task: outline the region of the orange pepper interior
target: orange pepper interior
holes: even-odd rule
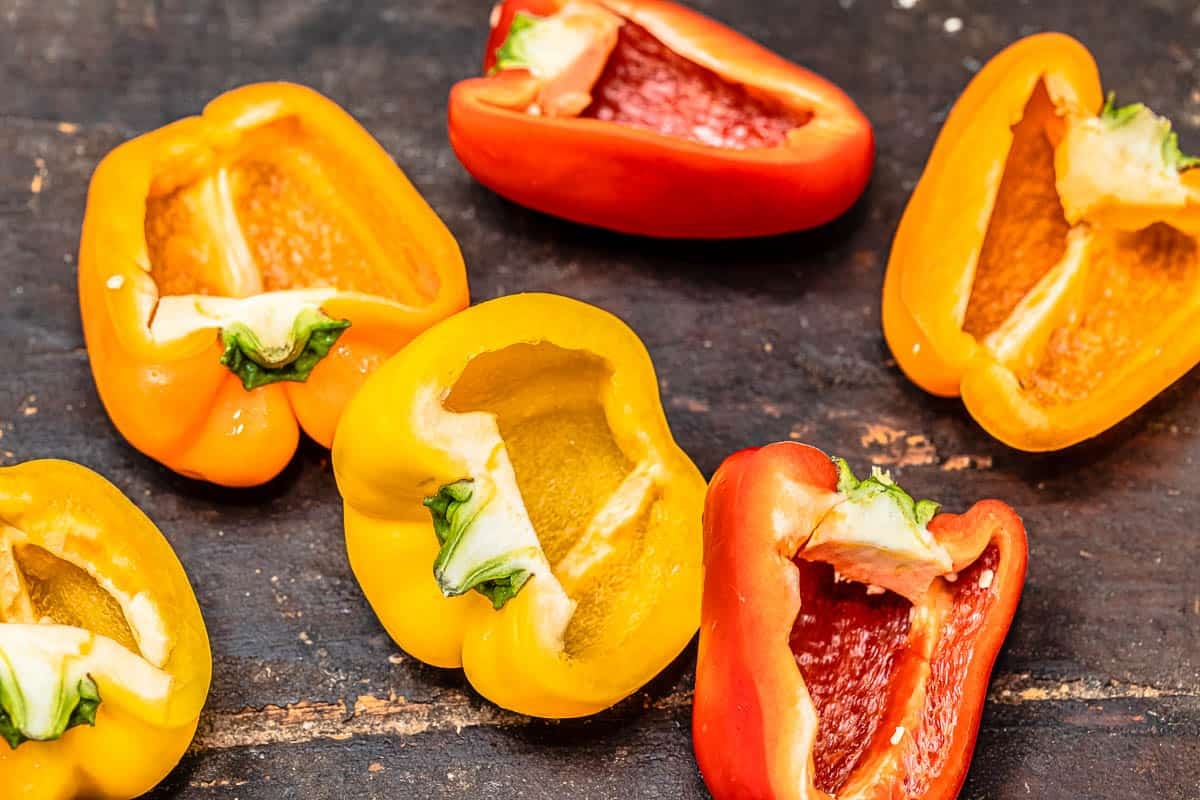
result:
[[[1013,127],[1013,139],[978,262],[973,286],[962,329],[978,338],[990,333],[1008,318],[1020,301],[1049,270],[1063,258],[1069,228],[1055,189],[1054,146],[1051,135],[1061,123],[1043,83],[1039,82],[1026,107],[1022,119]]]
[[[300,117],[284,117],[245,132],[230,149],[219,151],[198,170],[191,168],[157,179],[146,202],[145,234],[153,276],[162,295],[194,294],[244,296],[268,291],[319,287],[366,293],[421,307],[434,299],[440,285],[436,273],[396,229],[394,220],[403,210],[391,207],[363,177],[360,169],[333,145],[307,129]]]
[[[1099,388],[1113,369],[1144,348],[1157,325],[1200,295],[1200,241],[1161,222],[1131,233],[1081,221],[1074,232],[1087,238],[1079,265],[1068,263],[1068,235],[1074,231],[1065,218],[1055,184],[1054,155],[1066,122],[1060,117],[1044,85],[1039,83],[1027,104],[1022,118],[1013,128],[1013,140],[979,259],[964,317],[963,330],[982,340],[989,335],[1021,337],[1020,326],[1006,327],[1030,311],[1020,304],[1055,269],[1069,269],[1072,300],[1056,311],[1046,343],[1031,347],[1013,367],[1023,390],[1038,403],[1047,406],[1081,400]]]
[[[1143,348],[1147,336],[1154,328],[1154,323],[1200,290],[1200,242],[1160,222],[1138,232],[1105,231],[1097,236],[1085,284],[1082,309],[1077,318],[1056,328],[1037,367],[1020,376],[1023,384],[1042,404],[1064,403],[1085,397],[1104,380],[1107,370]]]

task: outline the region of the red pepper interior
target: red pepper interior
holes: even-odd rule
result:
[[[1000,555],[996,546],[991,544],[970,567],[962,571],[955,586],[955,600],[952,610],[944,621],[941,634],[931,660],[931,670],[921,728],[912,732],[916,746],[905,750],[905,785],[910,797],[923,797],[931,781],[941,773],[949,754],[948,746],[962,709],[963,695],[962,689],[968,675],[976,643],[983,630],[988,610],[997,596],[998,586],[994,583],[986,588],[980,586],[980,575],[990,569],[994,575],[999,569]]]
[[[853,773],[877,734],[890,736],[892,731],[877,731],[890,703],[907,701],[907,696],[892,698],[892,683],[897,663],[918,633],[910,630],[910,602],[892,592],[868,596],[863,583],[835,582],[832,566],[797,559],[802,608],[794,624],[790,645],[821,720],[814,754],[816,786],[825,792],[838,793]],[[1000,557],[994,544],[973,564],[961,573],[954,587],[954,607],[942,627],[934,652],[922,727],[910,732],[917,747],[905,748],[906,784],[909,796],[921,796],[932,777],[939,774],[958,718],[961,688],[966,679],[975,642],[996,589],[979,587],[980,574],[987,569],[995,570]]]
[[[712,146],[740,149],[764,148],[783,145],[788,131],[806,124],[808,116],[789,110],[773,99],[754,95],[742,85],[730,82],[715,73],[676,54],[643,28],[627,20],[619,29],[618,40],[604,71],[592,90],[593,101],[581,116],[642,128]]]

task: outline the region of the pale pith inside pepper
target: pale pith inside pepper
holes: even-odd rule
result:
[[[188,578],[167,539],[143,513],[106,479],[75,463],[43,459],[0,468],[0,741],[0,797],[29,800],[126,800],[146,794],[176,766],[192,741],[210,684],[212,660],[202,616]]]
[[[962,329],[980,340],[999,362],[1013,371],[1023,391],[1037,403],[1050,406],[1084,400],[1102,385],[1111,369],[1142,350],[1159,325],[1146,325],[1147,318],[1164,324],[1183,311],[1200,287],[1200,174],[1196,161],[1181,154],[1170,123],[1139,104],[1118,109],[1110,102],[1098,116],[1059,112],[1043,83],[1038,84],[1013,132],[1013,139],[964,312]]]
[[[159,295],[149,327],[155,342],[169,343],[206,328],[222,334],[223,362],[251,389],[273,381],[303,381],[351,322],[328,315],[321,308],[336,297],[361,297],[418,309],[429,304],[437,291],[437,282],[400,242],[381,241],[374,226],[382,210],[362,211],[353,174],[335,148],[321,142],[295,118],[283,118],[244,132],[228,151],[216,147],[206,170],[191,174],[182,170],[160,177],[147,201],[144,227],[151,277]]]
[[[107,589],[84,568],[37,545],[26,543],[19,529],[0,526],[0,737],[15,749],[27,741],[52,741],[77,724],[94,725],[97,708],[103,703],[96,681],[122,694],[134,695],[147,705],[166,704],[171,686],[171,676],[162,669],[170,653],[171,641],[155,606],[146,596],[124,597],[114,589]]]
[[[441,546],[434,573],[445,595],[455,596],[475,588],[500,608],[531,579],[539,580],[548,598],[545,634],[569,650],[586,648],[587,640],[603,633],[588,628],[612,614],[604,606],[615,597],[609,590],[589,591],[589,584],[620,578],[620,565],[637,561],[649,510],[658,498],[658,468],[651,454],[635,465],[622,450],[605,419],[600,399],[610,370],[601,358],[544,344],[517,345],[473,359],[445,401],[424,414],[432,437],[444,439],[471,467],[468,474],[427,499]],[[488,437],[462,435],[475,426],[474,411],[496,415],[496,434]],[[506,376],[503,391],[494,384],[500,375]]]

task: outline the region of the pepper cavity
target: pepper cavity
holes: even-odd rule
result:
[[[492,96],[495,103],[523,110],[526,114],[592,119],[626,125],[715,147],[750,149],[780,146],[787,142],[789,131],[805,125],[813,113],[762,91],[755,92],[672,50],[644,26],[601,3],[571,1],[545,17],[520,9],[511,14],[501,45],[491,54],[491,74],[520,69],[530,77],[523,91],[513,91],[520,84],[515,77]]]
[[[963,330],[978,338],[1018,383],[1033,407],[1081,401],[1102,392],[1117,366],[1127,363],[1152,339],[1159,325],[1146,325],[1148,318],[1167,323],[1194,303],[1200,292],[1200,222],[1192,233],[1171,224],[1191,200],[1178,168],[1163,158],[1171,139],[1170,125],[1145,109],[1121,121],[1062,112],[1044,85],[1039,84],[1018,124],[966,308]]]
[[[653,453],[626,453],[606,420],[602,401],[612,370],[601,358],[546,343],[518,344],[473,358],[443,403],[445,411],[455,415],[487,415],[494,419],[495,438],[476,445],[479,456],[468,459],[478,465],[471,478],[442,487],[438,494],[427,499],[442,548],[434,570],[447,596],[477,588],[499,609],[532,579],[553,605],[548,634],[570,652],[582,652],[603,635],[601,621],[613,621],[612,606],[621,602],[621,571],[643,554],[646,520],[659,493]]]
[[[164,703],[172,680],[163,670],[162,621],[144,602],[114,594],[64,552],[54,553],[29,541],[23,532],[11,526],[0,527],[0,736],[14,749],[26,741],[51,741],[78,724],[94,725],[101,697],[96,681],[101,681],[123,694],[133,694],[150,704]],[[138,645],[139,639],[148,643],[149,654]],[[139,606],[142,614],[126,613]]]

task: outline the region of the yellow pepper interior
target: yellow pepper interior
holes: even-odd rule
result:
[[[653,511],[653,497],[646,497],[640,511],[606,536],[603,547],[580,554],[589,524],[629,477],[635,466],[617,443],[606,417],[603,403],[611,368],[597,356],[544,343],[520,344],[477,356],[470,362],[444,403],[451,412],[485,411],[495,417],[527,511],[549,564],[566,591],[579,604],[564,637],[568,654],[579,655],[594,647],[610,647],[633,629],[638,617],[637,610],[653,592],[652,576],[646,575],[647,531]],[[586,568],[574,570],[568,564],[586,563]]]
[[[136,654],[140,652],[125,615],[118,601],[83,569],[35,545],[17,544],[12,551],[19,572],[32,607],[34,620],[0,620],[29,622],[48,619],[58,624],[82,628],[110,638]]]
[[[1051,405],[1081,400],[1101,387],[1135,354],[1145,349],[1152,334],[1200,299],[1200,240],[1159,222],[1137,231],[1122,231],[1084,220],[1072,227],[1066,220],[1056,187],[1055,151],[1070,120],[1060,116],[1044,85],[1039,83],[1013,131],[1013,141],[979,258],[962,328],[984,342],[1016,375],[1024,391],[1038,404]],[[1072,237],[1080,237],[1074,256],[1069,245]],[[1095,170],[1112,169],[1111,165],[1095,164]]]
[[[161,295],[197,294],[242,297],[267,291],[307,288],[330,288],[367,293],[414,305],[426,305],[438,292],[438,278],[405,235],[401,209],[393,208],[364,177],[362,168],[328,142],[307,129],[298,117],[286,117],[245,132],[229,150],[216,150],[211,159],[175,166],[156,180],[147,199],[144,229],[151,269]]]

